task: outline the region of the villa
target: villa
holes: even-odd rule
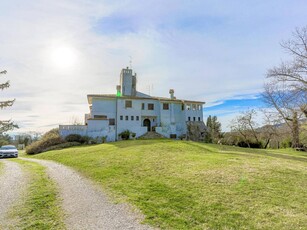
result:
[[[169,90],[170,97],[155,97],[137,91],[136,82],[136,74],[133,74],[133,70],[128,68],[122,70],[120,76],[120,85],[116,86],[117,94],[91,94],[87,96],[90,112],[85,115],[84,125],[59,125],[60,135],[64,137],[70,134],[77,134],[89,136],[95,138],[105,137],[108,142],[120,140],[120,133],[127,130],[135,134],[136,138],[152,132],[158,133],[160,135],[167,138],[177,138],[200,139],[204,136],[205,128],[203,120],[203,106],[204,102],[187,100],[176,99],[173,88]]]

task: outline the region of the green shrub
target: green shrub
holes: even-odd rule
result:
[[[128,130],[126,130],[122,132],[118,135],[124,140],[128,140],[130,137],[130,133],[132,133]]]
[[[65,140],[64,140],[60,137],[58,129],[53,129],[44,134],[40,140],[35,142],[30,145],[26,147],[26,153],[29,154],[35,154],[40,153],[46,151],[49,147],[64,143],[65,143]]]
[[[81,135],[77,134],[71,134],[67,136],[66,135],[65,140],[68,142],[77,142],[81,143],[82,137]]]
[[[107,139],[107,136],[102,136],[101,139],[102,143],[105,143]]]
[[[80,142],[82,144],[89,144],[91,138],[88,136],[82,136]]]
[[[78,142],[82,144],[86,144],[89,143],[90,139],[90,137],[86,136],[82,136],[78,134],[71,134],[67,136],[66,135],[65,140],[68,142]]]

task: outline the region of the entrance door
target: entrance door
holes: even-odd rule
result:
[[[143,122],[143,126],[147,126],[147,130],[148,132],[151,131],[151,123],[149,119],[145,119]]]

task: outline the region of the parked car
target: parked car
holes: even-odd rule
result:
[[[5,145],[1,147],[0,148],[0,158],[7,157],[13,157],[17,158],[18,156],[18,151],[16,147],[12,145]]]

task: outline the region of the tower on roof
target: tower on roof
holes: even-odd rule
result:
[[[129,69],[129,67],[125,68],[127,69],[122,69],[120,76],[120,78],[121,94],[124,96],[136,96],[136,72],[133,76],[132,69]]]

